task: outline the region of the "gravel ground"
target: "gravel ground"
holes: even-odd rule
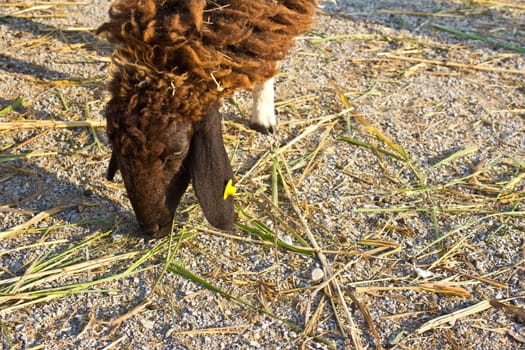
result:
[[[525,180],[525,3],[516,1],[327,1],[309,35],[298,39],[297,46],[283,65],[276,92],[280,125],[277,135],[261,135],[245,127],[251,104],[249,93],[240,92],[224,105],[225,140],[237,178],[239,221],[248,226],[227,234],[208,228],[191,190],[184,198],[176,219],[179,244],[146,240],[141,236],[121,181],[106,182],[105,173],[110,154],[103,128],[0,128],[0,335],[5,349],[118,349],[329,349],[373,348],[442,349],[525,349],[525,231],[524,218]],[[10,113],[0,113],[0,125],[19,120],[103,122],[110,45],[91,33],[106,17],[109,1],[95,0],[83,4],[7,2],[0,4],[0,109],[24,97],[24,104]],[[169,260],[201,277],[235,298],[208,288],[170,267]],[[451,34],[435,24],[498,40],[511,48]],[[318,254],[295,253],[274,243],[277,239],[297,246],[319,247]],[[252,234],[267,228],[275,241],[269,243]],[[336,275],[324,285],[317,276]],[[389,146],[384,137],[399,145],[404,152]],[[350,102],[351,112],[343,103],[342,94]],[[235,297],[259,308],[254,310]],[[451,317],[439,324],[439,316]]]

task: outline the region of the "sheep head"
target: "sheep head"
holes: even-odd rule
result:
[[[107,114],[108,122],[108,132],[113,149],[107,175],[108,179],[112,179],[118,169],[121,172],[129,198],[143,233],[153,237],[160,237],[169,233],[173,216],[183,194],[192,180],[194,189],[200,204],[209,223],[220,229],[231,229],[234,217],[233,202],[232,198],[224,199],[223,195],[226,184],[233,176],[231,166],[222,140],[221,117],[216,107],[211,107],[207,115],[197,122],[188,121],[162,116],[130,116],[116,119],[112,124],[111,107],[108,106]]]

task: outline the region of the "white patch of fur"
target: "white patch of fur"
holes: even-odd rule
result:
[[[269,131],[275,131],[276,129],[277,123],[274,106],[274,78],[272,78],[261,84],[255,85],[253,96],[254,105],[250,124],[259,126]]]

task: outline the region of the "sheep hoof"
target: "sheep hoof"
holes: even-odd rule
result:
[[[272,134],[276,133],[277,129],[275,125],[265,125],[258,123],[250,123],[249,126],[252,129],[261,133],[266,134]]]

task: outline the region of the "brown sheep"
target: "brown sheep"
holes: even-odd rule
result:
[[[268,93],[269,82],[278,72],[277,63],[293,45],[295,36],[304,32],[312,23],[316,0],[115,0],[109,11],[110,20],[98,28],[98,33],[105,33],[108,40],[117,46],[113,56],[113,67],[109,90],[112,96],[106,108],[107,131],[113,150],[107,174],[109,180],[120,170],[132,205],[143,232],[154,237],[166,235],[176,208],[191,179],[199,202],[209,223],[219,229],[231,229],[234,219],[233,198],[223,199],[225,184],[234,176],[222,139],[220,107],[221,99],[239,89],[255,88],[259,95],[273,97],[273,91]],[[265,112],[256,112],[252,120],[254,128],[268,131],[276,126],[267,107]]]

